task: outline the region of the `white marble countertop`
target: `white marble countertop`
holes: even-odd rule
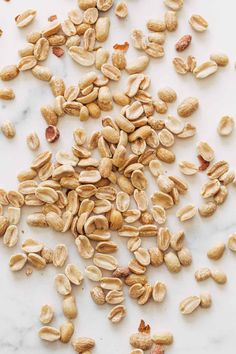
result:
[[[169,227],[174,231],[184,227],[186,234],[186,243],[193,253],[193,265],[172,276],[164,267],[150,270],[150,279],[164,281],[168,288],[168,295],[163,304],[155,304],[151,301],[143,307],[137,305],[127,297],[126,302],[128,313],[126,318],[118,325],[112,325],[106,318],[110,306],[98,307],[92,302],[89,292],[91,285],[86,279],[82,287],[75,291],[79,312],[76,322],[76,335],[93,337],[97,342],[93,354],[128,354],[130,350],[129,337],[137,328],[141,318],[151,325],[153,330],[167,330],[173,332],[175,340],[173,345],[166,349],[166,354],[234,354],[236,330],[235,320],[236,312],[236,255],[227,250],[219,262],[210,261],[206,256],[207,249],[219,241],[226,241],[229,234],[236,231],[235,187],[230,185],[228,199],[211,218],[203,219],[198,216],[192,221],[182,224],[175,218],[176,207],[170,212]],[[179,14],[179,26],[177,31],[168,35],[166,43],[166,56],[160,60],[152,60],[147,72],[152,76],[151,94],[155,94],[158,88],[167,85],[177,90],[179,103],[183,98],[191,95],[199,98],[200,107],[197,113],[189,120],[197,126],[198,133],[192,140],[176,142],[175,149],[178,162],[183,159],[196,162],[196,143],[200,140],[206,140],[216,151],[216,160],[225,159],[230,163],[231,169],[236,170],[236,132],[225,138],[219,137],[216,128],[220,117],[227,114],[235,116],[236,112],[235,98],[236,76],[234,65],[236,46],[234,35],[236,31],[235,13],[236,7],[235,1],[231,0],[222,1],[186,0],[186,4]],[[60,343],[46,344],[38,338],[37,332],[40,327],[38,316],[40,308],[46,302],[55,308],[55,319],[52,325],[59,326],[63,319],[60,296],[56,292],[53,285],[53,278],[57,271],[54,267],[48,267],[42,271],[35,270],[29,278],[22,272],[15,274],[9,270],[8,261],[11,254],[20,250],[21,241],[30,237],[40,240],[53,247],[60,242],[66,243],[70,251],[69,261],[77,264],[83,271],[85,264],[78,255],[70,234],[59,235],[50,230],[41,230],[28,228],[24,217],[20,227],[20,241],[14,250],[6,248],[1,241],[0,252],[0,354],[46,354],[53,353],[62,354],[73,353],[72,345],[64,345]],[[31,131],[36,131],[41,139],[41,151],[49,148],[56,152],[59,148],[70,149],[73,129],[83,125],[78,119],[67,116],[61,119],[59,125],[61,137],[58,142],[50,146],[45,142],[44,135],[45,124],[40,114],[40,107],[44,104],[52,104],[53,98],[47,83],[39,81],[27,72],[20,75],[14,80],[0,85],[14,88],[16,95],[15,101],[0,101],[0,121],[8,119],[15,123],[17,133],[15,138],[11,141],[0,135],[0,187],[10,190],[17,187],[16,174],[27,167],[35,154],[27,148],[25,138]],[[12,0],[8,2],[1,0],[0,9],[0,26],[3,30],[3,35],[0,39],[0,67],[18,62],[18,49],[23,46],[27,32],[44,28],[50,15],[57,14],[59,19],[63,19],[68,10],[77,6],[76,0]],[[191,76],[181,76],[175,73],[172,64],[172,59],[175,55],[174,42],[187,32],[193,35],[192,44],[183,55],[191,54],[196,56],[199,62],[206,60],[213,51],[222,51],[230,56],[230,64],[225,68],[219,69],[218,73],[207,80],[197,81]],[[161,0],[128,0],[129,10],[129,17],[121,22],[112,14],[111,36],[105,46],[111,49],[113,44],[128,41],[131,29],[135,27],[145,30],[145,21],[150,18],[161,18],[166,10]],[[51,55],[45,64],[50,67],[54,74],[63,77],[67,85],[77,83],[84,71],[65,54],[61,59]],[[205,290],[212,294],[213,302],[211,309],[197,311],[189,317],[184,317],[179,313],[178,304],[185,297]],[[223,287],[210,280],[200,283],[196,282],[193,275],[195,270],[201,266],[208,266],[222,269],[227,273],[228,283]],[[199,190],[206,176],[199,173],[196,177],[187,177],[190,187],[189,193],[181,198],[181,205],[192,201],[199,207],[201,200]],[[20,30],[15,26],[14,17],[27,8],[36,8],[38,13],[36,20],[26,29]],[[209,30],[202,34],[193,33],[188,23],[188,18],[194,13],[199,13],[209,21]],[[119,241],[120,247],[118,258],[122,265],[128,260],[125,242]],[[100,120],[90,120],[84,124],[87,131],[93,131],[100,127]],[[130,60],[138,54],[131,47],[127,55]],[[177,164],[165,167],[168,172],[177,170]],[[172,104],[168,113],[175,113],[176,104]],[[155,190],[156,186],[152,184],[149,190]],[[110,114],[115,115],[117,110]]]

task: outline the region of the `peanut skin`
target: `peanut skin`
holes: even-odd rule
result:
[[[190,44],[192,39],[192,36],[190,35],[184,35],[184,36],[180,38],[178,42],[177,42],[175,46],[176,50],[176,51],[181,52],[185,50]]]

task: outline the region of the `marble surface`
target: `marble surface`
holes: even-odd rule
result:
[[[192,221],[181,224],[175,218],[176,207],[171,211],[168,224],[172,232],[184,227],[186,234],[186,243],[193,253],[193,265],[176,275],[170,275],[164,267],[150,270],[150,281],[158,280],[166,282],[168,289],[168,296],[163,304],[155,304],[151,301],[143,307],[138,306],[127,297],[128,316],[119,324],[114,326],[106,318],[110,306],[98,307],[92,302],[89,293],[91,285],[86,279],[81,289],[75,290],[80,315],[76,321],[76,335],[94,337],[97,344],[93,354],[128,354],[130,350],[128,342],[130,333],[135,332],[141,318],[150,324],[154,332],[166,330],[173,332],[175,340],[173,345],[165,351],[169,354],[235,354],[236,319],[236,256],[227,250],[222,259],[216,263],[207,259],[206,255],[207,249],[218,241],[226,241],[228,235],[236,230],[235,187],[230,186],[228,200],[210,219],[202,219],[198,216]],[[228,138],[218,137],[216,130],[217,122],[223,114],[235,115],[235,96],[236,76],[234,66],[236,47],[234,35],[236,29],[235,14],[235,4],[233,0],[222,1],[186,0],[186,5],[179,14],[179,26],[176,32],[168,35],[166,46],[166,56],[160,60],[152,60],[147,71],[152,77],[151,93],[155,95],[158,88],[167,85],[175,88],[178,94],[178,102],[190,95],[198,97],[200,101],[200,110],[189,120],[197,126],[198,132],[193,139],[186,141],[177,141],[175,148],[178,162],[183,159],[196,162],[196,143],[200,140],[207,140],[216,150],[216,159],[227,159],[232,169],[236,170],[236,131]],[[66,354],[73,353],[72,346],[59,343],[45,344],[36,335],[40,326],[38,316],[41,305],[45,303],[51,304],[55,309],[55,319],[52,325],[59,326],[63,319],[60,296],[56,292],[53,285],[53,279],[58,270],[50,266],[42,271],[36,271],[28,278],[22,271],[15,275],[9,270],[8,261],[11,254],[20,250],[21,241],[30,237],[40,240],[53,247],[61,241],[67,245],[70,251],[69,262],[75,262],[83,270],[86,264],[79,258],[71,234],[60,235],[48,230],[36,230],[27,226],[24,217],[20,225],[20,243],[13,250],[0,244],[0,354]],[[53,145],[49,145],[45,142],[44,135],[45,124],[39,113],[40,105],[53,103],[53,98],[47,83],[38,81],[29,73],[23,73],[16,80],[6,83],[6,87],[12,87],[16,94],[16,99],[10,102],[0,101],[0,121],[10,119],[16,124],[17,136],[11,141],[0,135],[0,186],[7,189],[17,188],[16,176],[19,171],[26,169],[34,155],[26,146],[25,138],[31,131],[37,131],[41,139],[41,151],[49,148],[56,152],[59,148],[67,149],[71,146],[73,129],[82,125],[76,118],[66,116],[60,120],[61,139]],[[45,27],[49,15],[57,14],[59,19],[63,19],[68,10],[77,6],[75,0],[13,0],[6,2],[2,0],[0,4],[0,26],[3,30],[3,35],[0,39],[0,67],[18,62],[17,50],[24,45],[26,33]],[[175,73],[171,62],[175,55],[174,44],[178,38],[187,33],[193,34],[193,43],[183,55],[191,54],[196,56],[199,62],[206,60],[213,51],[222,51],[227,53],[231,60],[230,65],[220,70],[215,76],[203,81],[197,81],[191,76],[183,77]],[[113,44],[128,40],[131,29],[135,27],[145,30],[146,19],[163,16],[165,8],[161,0],[128,0],[129,8],[129,17],[123,21],[118,20],[112,13],[111,33],[106,47],[111,49]],[[63,77],[67,85],[77,83],[84,71],[66,55],[59,59],[52,55],[45,64],[50,67],[54,74]],[[178,310],[178,304],[184,297],[207,290],[212,294],[213,304],[210,309],[197,311],[189,317],[183,317]],[[208,266],[224,270],[228,277],[228,283],[221,287],[210,280],[197,284],[192,274],[199,266]],[[180,205],[190,202],[200,205],[201,199],[199,193],[200,186],[207,179],[203,173],[186,179],[190,185],[190,192],[182,197]],[[38,12],[37,19],[28,28],[20,30],[15,27],[14,19],[17,14],[27,8],[35,8]],[[194,13],[202,14],[209,21],[209,30],[203,34],[192,33],[187,19]],[[117,256],[121,264],[125,264],[129,258],[124,242],[115,237],[121,248]],[[88,132],[100,128],[100,120],[91,120],[83,124]],[[132,47],[127,55],[130,60],[138,55]],[[173,167],[165,166],[168,173],[178,170],[176,163]],[[155,182],[150,180],[149,193],[156,189]],[[176,104],[170,105],[169,113],[175,114]],[[147,240],[144,245],[153,244],[153,240]],[[24,216],[30,212],[26,208]],[[111,115],[116,115],[117,109]]]

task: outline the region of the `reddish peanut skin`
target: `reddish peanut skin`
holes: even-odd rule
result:
[[[201,155],[198,155],[197,157],[200,163],[199,170],[200,171],[204,171],[209,167],[210,163],[210,162],[204,160]]]
[[[52,125],[50,125],[46,128],[45,133],[46,140],[50,143],[52,143],[59,139],[60,133],[57,127]]]
[[[178,42],[177,42],[175,46],[176,50],[176,51],[181,52],[185,50],[190,44],[192,39],[192,36],[190,35],[184,35],[184,36],[180,38]]]
[[[158,345],[156,345],[152,347],[150,354],[165,354],[165,351],[164,346]]]
[[[131,273],[128,267],[118,267],[112,274],[113,277],[118,278],[124,278],[126,277]]]
[[[53,47],[52,50],[53,54],[58,57],[60,57],[64,55],[64,50],[60,47]]]

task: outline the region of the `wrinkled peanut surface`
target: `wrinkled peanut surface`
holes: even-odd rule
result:
[[[163,354],[175,337],[174,352],[184,354],[186,349],[193,351],[213,327],[218,338],[223,330],[228,330],[227,311],[222,312],[222,302],[230,301],[230,288],[234,274],[233,258],[236,246],[233,224],[235,172],[234,135],[234,95],[232,54],[235,45],[226,25],[233,22],[233,11],[218,3],[193,5],[181,0],[148,1],[144,3],[129,1],[85,0],[57,3],[53,0],[32,5],[28,0],[22,0],[21,4],[3,2],[2,37],[4,51],[0,59],[0,101],[1,123],[0,156],[2,164],[0,183],[0,234],[2,243],[0,275],[3,289],[2,325],[4,339],[13,330],[27,327],[30,337],[35,338],[35,328],[42,340],[56,342],[56,352],[66,354],[73,351],[85,354],[94,352],[127,353],[142,354],[147,348],[153,354]],[[151,334],[140,335],[136,330],[142,317],[151,325]],[[180,304],[181,313],[194,317],[178,320],[178,331],[171,321]],[[50,343],[43,345],[32,341],[32,349],[46,354],[52,351]],[[196,285],[210,287],[197,292],[186,288],[195,278],[206,282]],[[17,332],[9,340],[12,349],[19,343]],[[209,325],[205,331],[199,320],[206,315]],[[188,336],[188,319],[191,323],[194,337]],[[214,328],[210,323],[212,310],[215,316]],[[216,26],[224,40],[223,47],[219,33],[214,33]],[[219,19],[219,23],[212,21],[212,13]],[[22,318],[18,326],[18,315],[22,309]],[[214,48],[210,46],[213,34],[215,38]],[[226,346],[225,351],[231,353],[232,347]],[[202,312],[212,304],[208,314]],[[183,331],[182,320],[187,322]],[[174,52],[176,47],[184,53]]]

